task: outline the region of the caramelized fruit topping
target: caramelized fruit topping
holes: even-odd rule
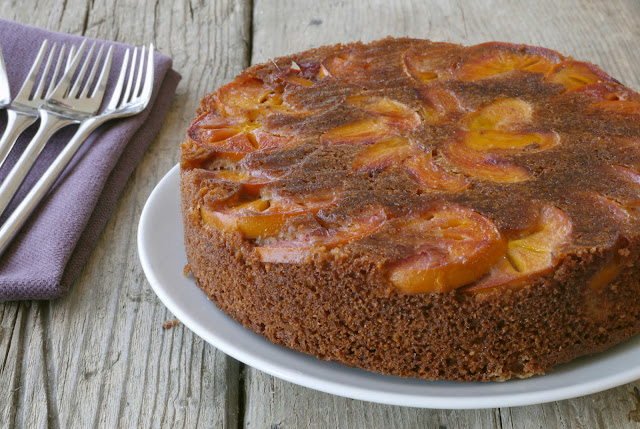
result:
[[[454,76],[462,80],[471,80],[487,78],[517,70],[528,72],[547,74],[560,60],[560,56],[556,52],[543,48],[495,42],[491,42],[470,47],[466,49],[462,56],[459,67]]]
[[[479,130],[464,132],[462,140],[464,145],[473,150],[496,153],[519,153],[524,151],[541,150],[545,150],[556,145],[559,141],[557,134],[550,132],[509,132],[493,130]]]
[[[494,42],[464,48],[453,44],[409,41],[401,51],[386,50],[377,58],[361,45],[299,57],[294,61],[280,59],[241,76],[218,90],[190,128],[183,148],[182,169],[202,169],[211,185],[221,191],[198,196],[200,217],[212,228],[239,233],[250,242],[263,262],[288,263],[306,261],[320,251],[338,252],[353,241],[381,243],[398,251],[384,266],[391,284],[404,293],[444,292],[465,286],[464,291],[485,292],[500,287],[518,287],[553,270],[571,237],[573,222],[557,206],[573,199],[598,206],[600,215],[627,227],[640,218],[640,198],[634,198],[640,182],[635,160],[617,154],[608,160],[598,154],[609,142],[588,138],[590,129],[580,130],[580,148],[577,141],[562,128],[570,115],[578,115],[611,132],[615,139],[634,142],[618,148],[620,153],[632,155],[640,149],[630,117],[640,116],[640,96],[593,65],[572,60],[548,49]],[[482,198],[507,192],[508,188],[536,189],[531,198],[541,203],[537,220],[528,228],[499,229],[488,217],[460,204],[487,204]],[[577,148],[590,168],[597,167],[612,184],[573,189],[573,182],[565,184],[571,197],[560,201],[543,192],[558,185],[547,181],[566,178],[544,173],[556,154],[550,150],[566,143],[569,151]],[[388,180],[389,198],[384,204],[360,199],[373,206],[352,208],[349,198],[336,189],[354,179],[365,194],[376,188],[381,176]],[[603,285],[620,270],[615,264],[594,277],[592,284]],[[268,162],[270,177],[255,167]],[[292,183],[294,190],[277,188],[282,182]],[[407,178],[413,181],[412,187],[406,188]],[[296,179],[282,178],[292,172]],[[585,147],[600,144],[591,152]],[[499,200],[492,207],[500,211]]]
[[[310,227],[298,231],[295,238],[287,240],[278,240],[255,248],[263,262],[293,263],[303,261],[312,257],[313,253],[320,249],[330,249],[334,247],[367,237],[377,231],[386,222],[387,216],[383,209],[379,207],[373,207],[340,226],[326,226],[317,221]]]
[[[392,166],[404,168],[423,190],[434,189],[452,191],[459,191],[467,187],[470,182],[462,176],[449,172],[437,164],[431,154],[421,150],[407,139],[395,137],[383,140],[365,148],[357,155],[352,164],[352,170],[357,171],[374,171],[383,170]]]
[[[437,87],[423,87],[418,89],[418,93],[423,105],[421,112],[428,122],[433,123],[442,123],[447,116],[453,114],[465,111],[464,103],[459,99],[455,93],[449,90]]]
[[[576,89],[584,86],[602,82],[616,82],[612,78],[602,71],[599,67],[582,62],[574,61],[566,61],[557,65],[552,69],[547,77],[548,81],[562,84],[570,90]]]
[[[289,218],[309,213],[316,213],[323,208],[330,206],[335,198],[331,195],[323,196],[317,196],[313,199],[309,199],[302,203],[291,199],[279,198],[272,198],[263,194],[259,198],[246,201],[244,199],[212,209],[208,207],[201,207],[201,216],[206,223],[220,229],[230,230],[237,229],[248,239],[254,239],[272,237],[279,233]]]
[[[447,160],[469,175],[480,179],[498,182],[509,183],[515,183],[525,181],[532,177],[532,174],[525,168],[500,158],[495,155],[472,149],[466,145],[455,141],[444,146],[442,154]]]
[[[455,56],[456,51],[451,45],[442,43],[443,44],[436,44],[429,52],[425,52],[412,48],[408,49],[402,56],[402,65],[404,72],[418,83],[427,84],[438,78],[446,78],[449,74],[448,66],[452,61]]]
[[[414,218],[399,220],[395,225],[402,234],[388,237],[404,247],[412,247],[413,251],[410,256],[388,263],[388,275],[391,282],[400,290],[407,293],[445,292],[473,282],[487,272],[498,260],[505,251],[506,242],[492,221],[469,209],[453,205],[441,205],[433,208]]]
[[[466,290],[476,292],[485,292],[495,287],[518,286],[529,279],[549,271],[555,267],[559,259],[559,252],[563,245],[568,244],[572,230],[572,223],[566,214],[559,209],[551,206],[545,206],[541,210],[536,223],[529,228],[508,241],[507,249],[488,275]]]
[[[533,110],[531,104],[519,99],[514,98],[498,99],[473,114],[469,115],[470,122],[468,126],[470,130],[497,130],[508,131],[518,127],[526,125],[531,122]]]

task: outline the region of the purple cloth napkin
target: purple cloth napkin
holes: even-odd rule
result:
[[[102,126],[85,142],[67,169],[0,259],[0,301],[27,299],[51,299],[64,294],[80,273],[107,222],[128,179],[162,125],[180,77],[171,67],[171,58],[155,53],[155,78],[152,100],[144,112],[130,118],[111,121]],[[79,45],[82,37],[48,31],[0,19],[0,42],[7,66],[12,96],[17,94],[43,40]],[[55,157],[76,130],[77,126],[70,126],[55,134],[48,143],[8,211],[12,210]],[[114,48],[114,57],[105,100],[109,100],[127,45],[98,41]],[[12,151],[6,164],[0,171],[2,181],[37,129],[37,123],[23,134]],[[3,111],[0,115],[0,133],[5,129],[6,117]],[[135,225],[127,225],[130,235],[134,236]],[[6,213],[0,220],[6,220]]]

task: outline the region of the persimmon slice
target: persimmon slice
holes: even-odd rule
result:
[[[300,76],[296,73],[289,73],[284,79],[288,82],[295,85],[299,86],[308,87],[312,87],[314,84],[314,82],[308,79],[304,78]]]
[[[530,104],[517,98],[507,98],[498,100],[469,115],[465,121],[470,130],[459,132],[461,144],[466,148],[455,147],[459,153],[449,154],[458,159],[461,168],[474,171],[476,176],[486,178],[492,177],[497,181],[511,181],[503,175],[496,175],[492,163],[499,163],[507,167],[505,172],[512,177],[519,181],[527,176],[521,168],[517,168],[500,159],[488,158],[481,160],[473,167],[469,161],[469,156],[474,157],[474,151],[494,153],[517,153],[546,150],[558,144],[560,140],[558,134],[552,131],[527,131],[523,130],[531,121],[533,110]]]
[[[613,81],[614,82],[603,82],[591,84],[576,88],[573,92],[580,94],[586,94],[593,98],[595,103],[590,106],[592,110],[598,110],[624,114],[640,114],[640,95],[629,89]]]
[[[555,132],[532,132],[516,131],[510,132],[495,130],[476,130],[470,131],[462,132],[462,141],[465,146],[473,150],[496,153],[519,153],[524,151],[545,150],[558,144],[559,138]]]
[[[252,140],[257,149],[285,148],[294,145],[297,139],[292,135],[279,135],[271,133],[265,130],[264,127],[260,127],[251,131],[250,140]]]
[[[259,199],[239,204],[233,207],[214,210],[209,210],[205,208],[201,208],[201,214],[204,221],[208,224],[220,229],[226,230],[234,228],[240,230],[245,238],[257,238],[262,236],[267,237],[277,234],[288,217],[301,213],[303,209],[295,210],[280,210],[274,209],[270,210],[270,201],[258,198]]]
[[[344,144],[369,144],[380,140],[386,138],[389,134],[393,134],[393,128],[390,122],[383,118],[378,118],[374,119],[367,119],[352,123],[347,124],[333,129],[327,132],[321,136],[322,143],[327,145]]]
[[[438,164],[431,154],[422,151],[418,151],[404,161],[404,166],[413,178],[420,184],[422,189],[430,189],[450,191],[455,192],[460,191],[468,187],[470,183],[464,176],[452,173],[446,170]]]
[[[425,118],[431,123],[440,123],[448,115],[454,113],[462,112],[466,110],[463,101],[452,91],[443,88],[435,87],[423,87],[418,89],[418,94],[423,104],[422,112]]]
[[[500,158],[492,154],[474,150],[459,142],[453,141],[444,146],[442,152],[443,157],[467,174],[481,179],[506,183],[512,183],[525,181],[532,177],[532,174],[525,168]]]
[[[211,172],[211,177],[221,181],[232,182],[240,184],[242,193],[251,196],[258,196],[263,187],[274,180],[275,178],[257,175],[251,175],[244,171],[232,170],[219,170]]]
[[[637,197],[632,197],[628,200],[623,202],[616,202],[610,201],[610,204],[620,209],[616,213],[621,211],[627,215],[627,216],[638,217],[640,216],[640,196],[637,196],[637,190],[640,185],[640,173],[635,169],[619,165],[612,165],[610,168],[614,170],[623,180],[635,186],[636,191],[633,195]],[[601,200],[605,198],[604,196],[600,196]]]
[[[419,125],[421,121],[418,113],[406,105],[390,98],[384,97],[361,95],[351,96],[346,99],[346,103],[357,107],[373,115],[385,117],[388,123],[397,127],[412,129]]]
[[[470,116],[469,129],[476,130],[480,129],[491,130],[511,130],[518,126],[521,126],[530,122],[532,117],[533,109],[530,103],[524,101],[516,98],[506,98],[495,101],[484,107]]]
[[[223,156],[234,159],[240,159],[247,153],[254,151],[256,148],[249,134],[256,126],[237,118],[221,116],[215,112],[203,113],[199,118],[197,118],[188,130],[187,134],[190,139],[199,144],[203,144],[214,149]]]
[[[403,70],[409,77],[422,84],[427,84],[438,78],[444,78],[448,77],[450,67],[454,60],[457,50],[457,46],[444,43],[430,45],[429,50],[423,51],[417,49],[411,48],[404,52],[402,56],[402,64]]]
[[[289,218],[307,213],[315,213],[331,204],[334,198],[329,196],[306,200],[304,205],[288,199],[279,198],[269,199],[261,197],[255,199],[224,207],[208,208],[201,208],[201,215],[204,221],[210,225],[223,230],[238,229],[247,239],[265,238],[277,235]]]
[[[408,139],[399,137],[392,137],[378,142],[372,145],[366,147],[359,152],[352,163],[352,169],[355,171],[374,171],[389,168],[390,166],[399,164],[417,150],[412,145]]]
[[[415,181],[419,184],[422,189],[457,191],[464,189],[469,185],[469,181],[462,176],[450,173],[436,163],[431,154],[423,151],[414,145],[406,138],[394,137],[376,143],[361,150],[352,163],[352,170],[357,171],[372,171],[383,170],[392,166],[404,167]]]
[[[462,80],[473,80],[491,77],[516,70],[547,74],[561,59],[560,55],[551,50],[543,48],[497,42],[490,42],[466,48],[461,55],[458,69],[454,73],[456,77]]]
[[[601,82],[617,82],[598,67],[594,65],[578,61],[565,61],[555,66],[550,72],[546,79],[547,81],[562,84],[570,90],[573,90],[584,86]]]
[[[559,249],[569,241],[572,230],[572,223],[566,214],[558,208],[551,206],[543,206],[535,224],[530,228],[509,241],[506,252],[487,276],[465,290],[473,292],[485,292],[496,287],[513,286],[522,285],[526,280],[552,270],[557,264],[559,260]]]
[[[377,59],[362,54],[350,53],[339,53],[324,60],[321,65],[318,76],[319,79],[328,76],[339,79],[343,81],[351,83],[361,81],[366,81],[369,76],[368,70],[376,64]]]
[[[266,112],[270,109],[275,110],[280,110],[285,109],[282,96],[283,92],[282,86],[272,86],[267,84],[261,80],[254,78],[246,78],[242,79],[237,79],[230,83],[220,88],[217,93],[218,101],[218,105],[221,111],[228,115],[237,115],[256,110],[262,110]]]
[[[295,143],[293,136],[281,136],[273,134],[263,129],[260,124],[236,117],[224,117],[215,112],[203,113],[192,125],[187,132],[188,137],[196,143],[205,145],[215,150],[219,156],[236,160],[240,160],[247,154],[256,150],[290,146]]]
[[[400,220],[395,224],[402,235],[389,237],[390,240],[403,240],[399,245],[413,247],[413,255],[397,260],[387,263],[388,278],[395,287],[406,293],[446,292],[468,284],[481,277],[497,262],[506,249],[506,242],[493,222],[470,209],[454,205],[439,205],[413,218]]]
[[[263,262],[282,263],[293,263],[302,261],[310,257],[316,251],[320,249],[330,249],[343,244],[366,237],[376,232],[387,220],[386,214],[381,207],[372,207],[349,221],[346,225],[335,228],[327,228],[318,224],[316,228],[301,231],[295,239],[278,241],[255,248]]]
[[[592,108],[601,110],[609,112],[625,114],[636,115],[640,115],[640,103],[632,101],[608,101],[596,103],[592,106]]]
[[[588,95],[596,101],[627,101],[640,102],[640,95],[628,88],[618,83],[612,82],[600,82],[579,87],[569,92]]]
[[[625,180],[629,182],[633,183],[640,186],[640,173],[634,169],[627,167],[619,165],[612,165],[611,168],[621,177]]]
[[[405,132],[419,126],[421,119],[417,112],[399,102],[386,97],[364,96],[352,96],[347,98],[346,103],[356,107],[374,116],[374,117],[343,125],[327,132],[321,136],[322,143],[330,145],[335,144],[368,144],[383,139],[387,136]]]

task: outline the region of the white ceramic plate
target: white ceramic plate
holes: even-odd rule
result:
[[[161,300],[180,321],[202,338],[222,351],[246,364],[284,380],[329,393],[372,402],[416,407],[460,409],[502,407],[536,404],[586,395],[621,385],[640,378],[640,337],[635,338],[604,353],[563,365],[546,375],[500,383],[465,383],[441,381],[436,382],[382,375],[321,360],[274,344],[246,329],[217,309],[191,279],[183,275],[183,269],[187,262],[183,246],[183,233],[179,197],[179,166],[175,166],[160,182],[151,194],[142,212],[138,233],[138,248],[143,269],[152,287]]]

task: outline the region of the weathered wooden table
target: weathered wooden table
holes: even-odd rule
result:
[[[527,407],[463,411],[431,410],[379,405],[328,395],[285,382],[234,361],[205,342],[181,325],[163,331],[162,323],[173,318],[148,285],[137,258],[136,233],[140,212],[155,183],[178,161],[179,145],[200,97],[226,82],[251,63],[324,44],[404,35],[470,44],[497,39],[545,46],[580,59],[593,61],[631,87],[640,90],[640,1],[636,0],[487,0],[386,0],[213,0],[209,1],[137,0],[3,0],[0,4],[0,17],[50,29],[135,44],[154,42],[159,50],[173,57],[174,67],[184,76],[169,116],[157,139],[133,175],[85,269],[67,297],[53,302],[16,302],[0,304],[0,427],[40,428],[134,427],[379,428],[432,427],[436,428],[507,427],[519,428],[588,427],[624,428],[640,426],[640,381],[581,398]]]

